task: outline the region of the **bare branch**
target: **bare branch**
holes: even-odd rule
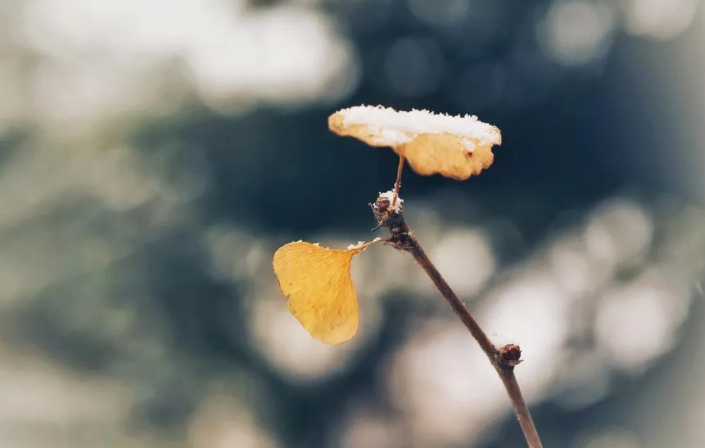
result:
[[[373,207],[378,222],[390,230],[391,236],[385,242],[399,250],[411,253],[415,260],[429,277],[440,294],[448,303],[478,343],[497,372],[509,396],[514,410],[528,444],[529,448],[542,448],[541,441],[528,408],[524,400],[513,370],[520,361],[521,351],[518,345],[510,344],[498,350],[493,344],[472,315],[466,306],[458,297],[447,283],[425,252],[404,219],[402,211],[389,213],[386,198],[380,198]]]

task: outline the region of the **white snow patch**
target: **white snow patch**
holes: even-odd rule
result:
[[[347,246],[347,250],[352,250],[357,249],[361,247],[365,244],[365,241],[358,241],[357,244],[351,244]]]
[[[398,214],[402,209],[402,205],[404,201],[398,196],[395,204],[394,202],[394,190],[390,190],[386,192],[380,192],[378,197],[383,197],[388,199],[390,203],[388,210]],[[393,202],[395,205],[392,206]]]
[[[362,105],[340,110],[338,112],[342,117],[345,126],[356,125],[365,125],[378,137],[379,143],[395,146],[407,143],[419,134],[434,133],[449,133],[459,137],[465,138],[464,143],[468,151],[474,151],[475,144],[468,139],[474,140],[480,144],[501,144],[501,136],[497,128],[489,124],[479,121],[477,117],[472,115],[458,116],[453,116],[445,114],[436,114],[427,110],[398,111],[380,106],[366,106]]]
[[[381,238],[376,238],[371,241],[372,242],[367,243],[364,241],[360,241],[359,240],[357,244],[351,244],[347,246],[347,250],[353,250],[362,248],[362,250],[366,249],[369,246],[377,242],[381,241]]]

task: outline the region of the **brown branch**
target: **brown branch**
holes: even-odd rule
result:
[[[404,166],[405,162],[405,158],[403,155],[399,155],[399,162],[397,172],[396,180],[394,185],[393,196],[393,200],[391,204],[391,208],[394,209],[395,206],[398,199],[398,195],[401,185],[401,180]]]
[[[453,291],[424,251],[403,217],[402,213],[388,212],[386,198],[381,198],[372,206],[379,223],[389,228],[392,234],[387,243],[398,249],[411,253],[417,262],[429,277],[440,294],[448,303],[478,343],[497,372],[509,396],[514,410],[528,444],[529,448],[542,448],[542,444],[530,413],[523,397],[514,373],[514,368],[520,361],[521,352],[519,346],[510,344],[498,350],[475,320],[466,306]]]

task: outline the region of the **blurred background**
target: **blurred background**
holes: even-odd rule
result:
[[[376,236],[368,202],[392,186],[397,161],[393,152],[331,135],[325,119],[337,109],[362,103],[476,115],[503,130],[493,168],[466,182],[406,173],[402,191],[408,220],[433,259],[497,344],[519,343],[526,359],[516,370],[547,447],[590,448],[705,447],[705,307],[701,283],[705,275],[705,11],[698,0],[177,0],[3,0],[0,4],[0,448],[281,448],[522,447],[524,442],[498,378],[478,347],[408,256],[378,245],[355,258],[353,275],[361,305],[361,329],[354,341],[334,348],[313,341],[288,312],[271,269],[271,257],[278,246],[299,238],[339,248]]]

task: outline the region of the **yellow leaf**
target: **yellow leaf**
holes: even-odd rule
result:
[[[416,136],[411,142],[394,149],[398,153],[405,156],[414,171],[422,175],[430,175],[438,173],[444,176],[458,180],[465,180],[473,175],[477,175],[492,164],[494,157],[491,149],[493,144],[475,145],[472,153],[465,148],[468,143],[453,135],[445,133],[439,134],[423,134]]]
[[[381,107],[357,106],[336,112],[329,117],[329,128],[338,135],[354,137],[374,147],[388,146],[400,155],[405,157],[414,171],[422,175],[438,174],[458,180],[465,180],[471,176],[476,175],[491,165],[494,159],[491,147],[501,144],[501,134],[498,128],[480,121],[475,116],[451,116],[416,110],[408,112]]]
[[[347,250],[335,250],[324,248],[307,242],[293,242],[283,246],[276,251],[273,261],[274,272],[278,279],[281,292],[288,300],[288,306],[291,312],[312,336],[324,343],[337,344],[348,341],[358,332],[358,304],[350,273],[351,259],[371,243],[354,246]]]

